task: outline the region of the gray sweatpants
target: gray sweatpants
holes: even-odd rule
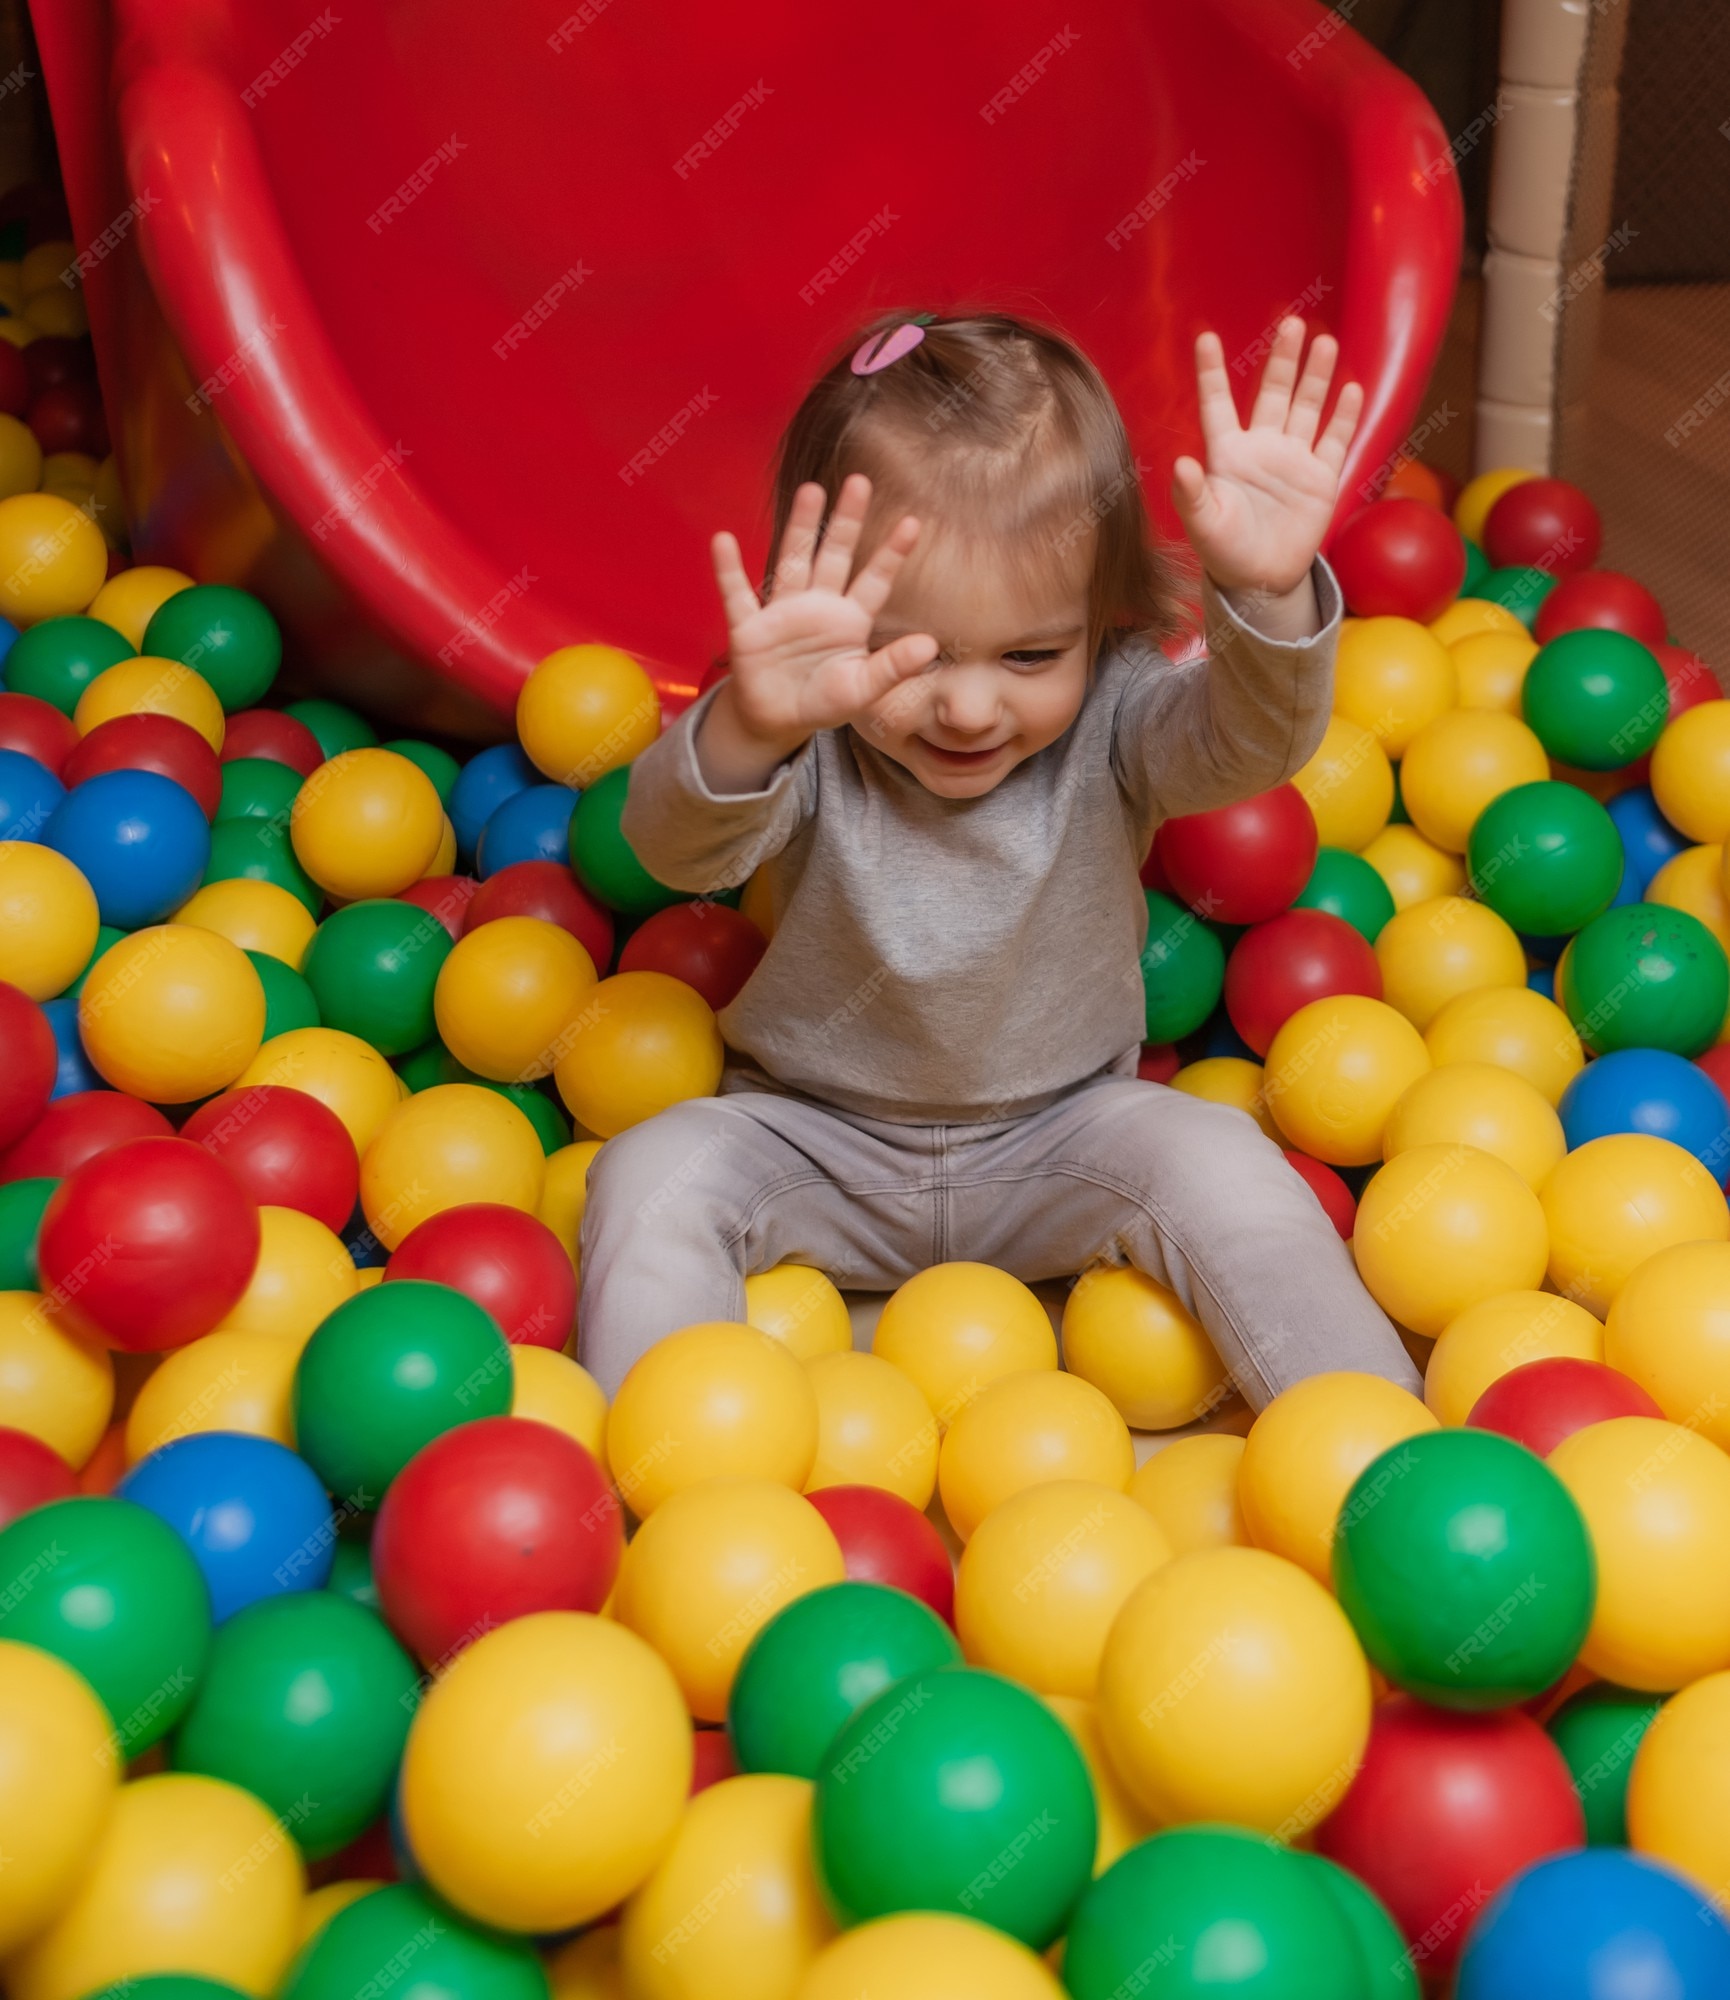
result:
[[[962,1259],[995,1265],[1028,1282],[1070,1276],[1095,1263],[1127,1263],[1170,1287],[1205,1327],[1238,1388],[1257,1411],[1283,1388],[1314,1373],[1345,1368],[1381,1375],[1418,1394],[1422,1385],[1396,1331],[1362,1286],[1352,1258],[1309,1189],[1247,1113],[1120,1073],[1095,1076],[1033,1115],[981,1123],[903,1124],[843,1112],[737,1065],[728,1065],[718,1096],[687,1100],[607,1141],[593,1161],[581,1234],[580,1355],[610,1398],[633,1362],[657,1340],[692,1323],[744,1319],[744,1278],[787,1260],[816,1267],[845,1289],[886,1292],[931,1264]]]

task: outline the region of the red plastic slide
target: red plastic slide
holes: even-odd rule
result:
[[[279,610],[305,667],[329,686],[426,726],[495,733],[529,667],[556,644],[603,639],[641,657],[675,708],[688,698],[723,636],[706,545],[726,525],[762,560],[772,444],[822,354],[871,311],[988,304],[1056,320],[1093,353],[1121,400],[1161,520],[1172,457],[1197,448],[1191,352],[1199,328],[1217,327],[1247,395],[1277,317],[1294,309],[1341,339],[1343,366],[1368,388],[1341,512],[1401,445],[1441,337],[1458,267],[1461,209],[1445,134],[1418,91],[1312,0],[1082,0],[1057,11],[1016,0],[953,0],[909,11],[759,0],[741,11],[696,0],[229,0],[60,0],[35,12],[91,317],[141,556],[256,589]]]

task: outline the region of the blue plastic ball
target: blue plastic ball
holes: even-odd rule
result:
[[[1626,860],[1623,879],[1612,906],[1642,899],[1654,875],[1669,860],[1691,843],[1662,816],[1649,786],[1637,786],[1618,794],[1605,807],[1620,836]]]
[[[1666,1050],[1631,1048],[1609,1052],[1590,1063],[1568,1085],[1557,1107],[1570,1151],[1608,1134],[1641,1133],[1668,1139],[1696,1156],[1721,1183],[1730,1172],[1730,1105],[1714,1080],[1692,1060]]]
[[[210,855],[211,832],[197,801],[181,785],[153,771],[115,770],[95,775],[69,791],[43,827],[42,842],[74,863],[91,884],[102,922],[129,931],[164,921],[196,891]]]
[[[1528,973],[1526,983],[1529,989],[1550,1000],[1555,1001],[1555,965],[1542,964],[1532,968]]]
[[[274,1440],[233,1432],[201,1432],[175,1439],[146,1456],[121,1481],[115,1492],[155,1513],[183,1538],[203,1573],[211,1595],[213,1621],[219,1624],[249,1604],[274,1596],[323,1587],[332,1567],[335,1532],[331,1503],[320,1480],[303,1459]]]
[[[1505,1886],[1475,1924],[1460,1965],[1455,2000],[1717,2000],[1730,1992],[1730,1928],[1701,1892],[1657,1862],[1620,1848],[1590,1847],[1552,1856],[1526,1869]]]
[[[520,861],[550,860],[569,865],[569,825],[580,794],[570,787],[541,783],[516,793],[495,809],[481,833],[477,854],[478,871],[483,880]]]
[[[66,794],[62,782],[39,761],[18,750],[0,747],[0,840],[38,842],[48,821]]]
[[[55,1038],[58,1057],[56,1077],[50,1095],[54,1099],[77,1093],[110,1088],[106,1080],[96,1071],[84,1049],[78,1027],[78,1001],[76,997],[63,996],[41,1003]]]
[[[0,616],[0,686],[4,686],[4,669],[5,663],[19,635],[19,629],[11,620]]]
[[[1222,1005],[1204,1026],[1205,1039],[1201,1059],[1224,1058],[1238,1058],[1260,1063],[1262,1059],[1257,1056],[1237,1031]]]
[[[471,860],[475,855],[483,829],[497,808],[513,795],[542,782],[540,773],[516,744],[500,744],[479,752],[462,768],[445,806],[455,833],[460,854]]]

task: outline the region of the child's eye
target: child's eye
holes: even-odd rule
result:
[[[1002,657],[1008,663],[1021,666],[1035,666],[1042,665],[1062,655],[1057,649],[1037,650],[1030,649],[1004,653]]]

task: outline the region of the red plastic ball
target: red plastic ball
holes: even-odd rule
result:
[[[1722,698],[1723,692],[1710,665],[1698,654],[1664,640],[1650,645],[1665,674],[1669,691],[1668,720],[1672,722],[1681,714],[1702,703]]]
[[[0,412],[21,419],[29,399],[31,384],[23,353],[8,342],[0,342],[8,351],[0,357]]]
[[[296,718],[273,709],[241,710],[227,717],[221,754],[224,763],[245,758],[259,758],[284,763],[307,778],[324,761],[321,747],[310,729]]]
[[[1224,1001],[1231,1024],[1257,1055],[1265,1057],[1278,1030],[1292,1014],[1313,1000],[1341,994],[1353,994],[1380,1000],[1384,988],[1374,948],[1355,927],[1329,912],[1294,908],[1248,929],[1233,948],[1225,972]]]
[[[254,1203],[302,1211],[340,1234],[352,1216],[358,1195],[359,1166],[354,1142],[342,1121],[319,1099],[285,1086],[259,1084],[222,1093],[199,1107],[183,1125],[181,1135],[220,1159]]]
[[[240,1298],[252,1276],[261,1242],[257,1206],[230,1169],[204,1148],[179,1137],[138,1139],[116,1147],[76,1168],[52,1194],[44,1213],[37,1245],[43,1291],[56,1296],[56,1317],[87,1339],[129,1351],[148,1352],[178,1347],[212,1330]]]
[[[1286,784],[1232,805],[1167,820],[1156,835],[1155,848],[1175,896],[1203,917],[1233,924],[1259,923],[1286,909],[1308,881],[1318,852],[1318,835],[1310,806],[1294,785]]]
[[[38,1506],[77,1495],[79,1488],[76,1473],[51,1447],[32,1434],[10,1428],[0,1428],[0,1529]]]
[[[1140,1080],[1158,1083],[1169,1083],[1183,1065],[1178,1049],[1173,1043],[1160,1044],[1144,1044],[1137,1064],[1137,1075]]]
[[[39,1005],[16,986],[0,980],[0,1149],[12,1146],[35,1126],[48,1107],[58,1068],[57,1044],[47,1016]]]
[[[1483,548],[1492,567],[1530,566],[1560,577],[1591,569],[1602,546],[1602,526],[1598,511],[1586,492],[1569,482],[1551,477],[1532,477],[1509,488],[1492,504],[1484,524]]]
[[[692,1796],[725,1779],[738,1775],[738,1768],[727,1732],[721,1728],[699,1728],[693,1731],[693,1767],[690,1792]]]
[[[110,447],[109,431],[99,391],[92,381],[70,380],[43,389],[32,397],[25,419],[45,454],[77,451],[99,459],[106,456]]]
[[[1584,1815],[1561,1752],[1539,1724],[1516,1709],[1478,1715],[1438,1710],[1400,1694],[1377,1706],[1363,1763],[1337,1809],[1318,1827],[1318,1851],[1357,1874],[1384,1901],[1407,1940],[1416,1967],[1426,1980],[1445,1976],[1456,1964],[1473,1917],[1511,1876],[1547,1855],[1585,1844]]]
[[[18,751],[31,757],[58,776],[80,739],[72,719],[52,704],[37,697],[10,691],[0,693],[0,747]]]
[[[1566,631],[1585,628],[1617,630],[1654,648],[1665,639],[1666,623],[1660,605],[1651,592],[1635,579],[1618,572],[1588,570],[1562,578],[1545,597],[1534,620],[1533,635],[1541,646]]]
[[[38,336],[22,353],[29,395],[34,396],[49,388],[72,382],[91,382],[96,374],[93,347],[88,336],[76,337]]]
[[[186,723],[164,715],[141,713],[118,716],[97,726],[81,739],[67,759],[60,776],[69,788],[106,771],[139,770],[155,772],[179,784],[194,797],[207,820],[213,820],[221,800],[221,767],[218,757],[204,737]]]
[[[1451,515],[1462,484],[1453,474],[1419,460],[1407,458],[1399,462],[1384,484],[1380,497],[1384,500],[1399,497],[1418,499]]]
[[[440,1283],[466,1295],[488,1311],[511,1344],[562,1349],[574,1329],[577,1298],[575,1276],[569,1255],[553,1230],[535,1217],[502,1204],[469,1203],[443,1210],[415,1226],[386,1262],[385,1281],[415,1279]]]
[[[613,914],[602,906],[577,882],[569,867],[560,861],[542,859],[512,863],[480,884],[464,915],[464,935],[486,923],[505,917],[526,916],[549,922],[567,931],[585,947],[599,972],[604,974],[610,964],[614,940]]]
[[[1352,516],[1336,534],[1328,554],[1349,610],[1355,616],[1397,616],[1426,623],[1439,616],[1458,595],[1466,573],[1465,543],[1449,518],[1436,507],[1417,498],[1395,497],[1378,500]]]
[[[1519,1365],[1492,1383],[1475,1402],[1465,1421],[1470,1426],[1500,1433],[1545,1458],[1562,1441],[1587,1425],[1625,1416],[1662,1418],[1664,1413],[1653,1398],[1633,1380],[1605,1364],[1568,1357],[1549,1357]]]
[[[425,1662],[443,1665],[481,1634],[517,1617],[551,1609],[598,1613],[613,1585],[623,1548],[622,1519],[616,1495],[589,1452],[563,1432],[528,1419],[494,1416],[464,1423],[436,1438],[412,1458],[383,1496],[371,1545],[373,1572],[384,1617],[401,1641]]]
[[[900,1496],[870,1485],[837,1485],[812,1491],[805,1496],[827,1522],[840,1546],[846,1578],[899,1588],[922,1600],[945,1621],[953,1624],[954,1576],[950,1556],[936,1528],[926,1516]]]
[[[1340,1237],[1349,1241],[1355,1230],[1357,1202],[1345,1180],[1334,1168],[1296,1149],[1283,1149],[1286,1160],[1311,1188]]]
[[[1693,1060],[1730,1098],[1730,1043],[1721,1043],[1710,1047]]]
[[[309,1887],[319,1887],[331,1882],[367,1882],[394,1883],[401,1878],[388,1815],[377,1820],[345,1848],[312,1866],[308,1876]]]
[[[768,942],[757,925],[727,905],[699,900],[674,905],[649,917],[628,939],[620,956],[619,972],[655,971],[670,975],[693,987],[717,1013],[734,999],[766,952]]]
[[[34,1125],[0,1156],[0,1183],[31,1177],[63,1178],[88,1161],[113,1148],[138,1139],[173,1136],[172,1124],[158,1108],[120,1092],[106,1089],[71,1094],[52,1101]]]
[[[407,901],[436,918],[455,941],[462,936],[467,909],[480,885],[473,877],[446,875],[424,878],[397,892],[396,900]]]
[[[1156,843],[1149,851],[1142,865],[1139,878],[1142,888],[1166,895],[1172,894],[1171,885],[1165,874]]]

